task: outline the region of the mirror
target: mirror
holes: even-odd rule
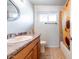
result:
[[[13,0],[7,0],[7,19],[8,21],[12,21],[17,20],[20,16],[20,11],[16,4]]]

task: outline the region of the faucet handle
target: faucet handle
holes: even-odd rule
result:
[[[17,35],[15,33],[11,33],[7,35],[7,39],[15,37]]]

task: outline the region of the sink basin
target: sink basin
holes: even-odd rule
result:
[[[8,39],[7,43],[9,44],[12,43],[10,44],[14,43],[17,43],[25,41],[31,41],[33,37],[31,36],[17,36],[17,37],[9,39]]]

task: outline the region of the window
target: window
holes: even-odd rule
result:
[[[50,14],[52,13],[48,14],[40,14],[39,16],[40,22],[47,23],[56,23],[57,21],[57,14],[56,13]]]

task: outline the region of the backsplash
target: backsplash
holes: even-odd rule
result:
[[[28,33],[26,32],[21,32],[19,33],[11,33],[7,35],[7,39],[11,38],[22,35],[26,35]]]
[[[7,39],[13,38],[17,36],[26,35],[30,35],[34,34],[31,30],[30,32],[26,32],[14,33],[7,34]]]

